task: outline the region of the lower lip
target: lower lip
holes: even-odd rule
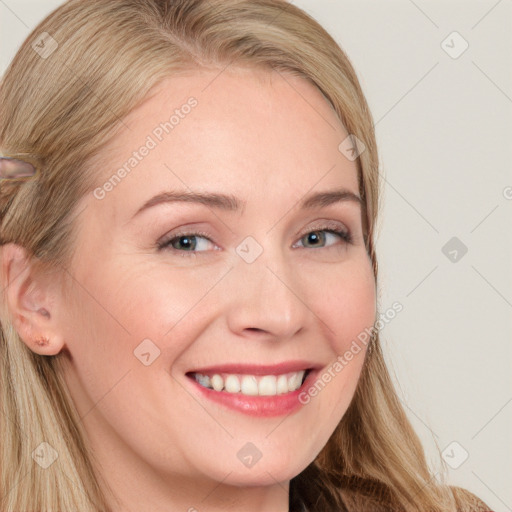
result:
[[[273,396],[250,396],[239,393],[229,393],[225,391],[216,391],[202,386],[196,381],[194,377],[189,377],[196,389],[205,397],[230,409],[244,413],[251,416],[264,417],[273,417],[287,415],[295,411],[303,405],[299,400],[299,396],[305,389],[309,388],[316,378],[318,371],[312,369],[309,373],[300,388],[292,392]]]

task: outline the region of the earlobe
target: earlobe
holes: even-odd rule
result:
[[[3,294],[4,309],[9,315],[15,329],[23,342],[33,351],[42,355],[55,355],[60,352],[64,344],[56,323],[56,318],[52,311],[51,290],[49,280],[40,275],[35,275],[34,269],[26,250],[22,246],[12,243],[7,243],[0,248],[0,265]]]

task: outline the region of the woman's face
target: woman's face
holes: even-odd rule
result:
[[[375,319],[375,285],[371,263],[364,246],[361,204],[350,195],[359,196],[356,164],[337,148],[348,135],[319,91],[303,79],[271,72],[228,68],[224,71],[195,71],[164,81],[153,96],[123,120],[123,128],[103,152],[96,189],[79,203],[77,248],[69,270],[74,282],[62,329],[69,360],[65,376],[105,473],[121,478],[128,468],[144,480],[144,468],[165,478],[259,487],[288,481],[306,467],[325,445],[352,400],[364,359],[363,349],[340,371],[332,371],[332,364]],[[304,392],[331,369],[331,378],[315,396],[306,401]],[[345,192],[338,201],[311,200],[317,193]],[[302,371],[312,369],[301,388]],[[153,197],[168,193],[150,206]],[[202,200],[191,200],[196,193],[204,196]]]

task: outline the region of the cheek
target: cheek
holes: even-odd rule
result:
[[[211,304],[210,290],[214,288],[220,277],[230,269],[217,269],[213,272],[195,272],[190,268],[170,268],[160,265],[160,269],[149,266],[138,266],[131,279],[124,277],[125,285],[122,290],[130,290],[126,293],[119,293],[119,304],[123,305],[119,314],[131,331],[133,343],[148,337],[165,352],[166,363],[172,363],[195,339],[207,325],[211,315],[216,314],[215,306]]]
[[[375,322],[376,310],[376,293],[375,280],[370,261],[364,256],[359,259],[348,262],[325,275],[317,275],[316,286],[310,285],[309,303],[317,316],[322,320],[317,325],[322,327],[325,340],[330,344],[330,363],[325,366],[310,387],[305,389],[299,398],[305,406],[305,413],[310,418],[315,418],[316,435],[312,440],[310,448],[311,458],[317,454],[327,442],[349,406],[358,383],[365,358],[368,333]]]
[[[375,321],[376,313],[376,291],[374,275],[369,259],[363,257],[338,268],[335,272],[331,272],[318,278],[315,285],[311,283],[309,290],[310,304],[324,324],[326,339],[330,340],[331,347],[336,354],[343,354],[351,345],[353,340],[357,340],[358,336],[371,328]],[[322,286],[318,286],[321,281]]]

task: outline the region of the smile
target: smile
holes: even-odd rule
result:
[[[228,364],[199,368],[186,372],[187,379],[191,386],[191,392],[196,394],[200,397],[223,408],[227,408],[243,414],[260,417],[267,417],[287,415],[299,410],[305,405],[298,399],[302,390],[312,385],[324,365],[303,361],[291,361],[270,365]]]
[[[205,388],[220,392],[235,393],[239,393],[246,396],[273,396],[287,393],[295,391],[301,387],[310,370],[300,370],[302,371],[291,372],[278,375],[265,375],[261,376],[237,374],[220,373],[216,373],[210,376],[199,373],[194,373],[193,376],[198,383]]]

